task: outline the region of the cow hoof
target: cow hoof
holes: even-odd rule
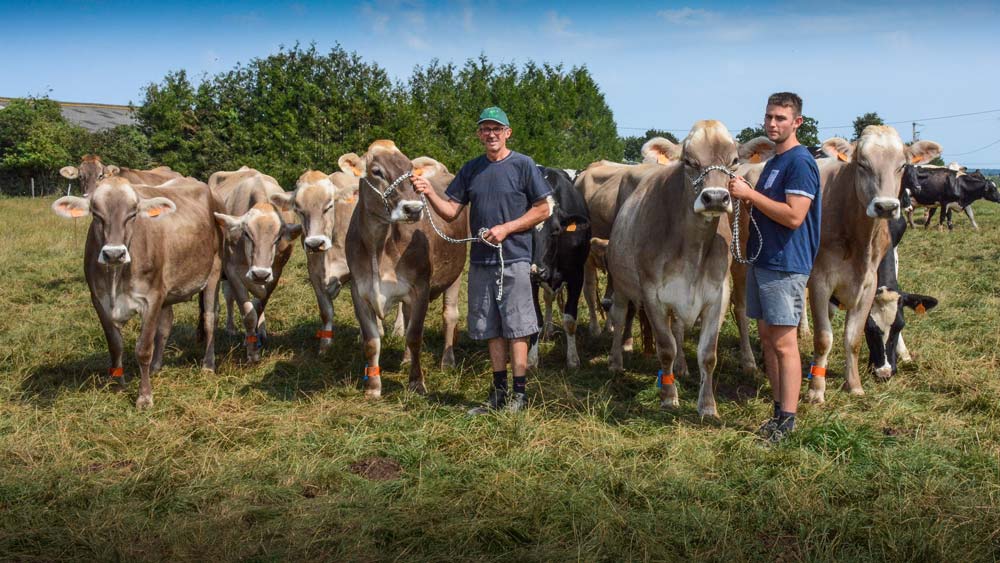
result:
[[[580,361],[578,357],[571,357],[567,359],[567,368],[572,369],[578,369],[580,366]]]
[[[741,371],[743,375],[748,376],[752,376],[756,374],[757,370],[757,366],[753,363],[745,363],[741,365]]]
[[[623,351],[628,352],[632,352],[634,348],[634,344],[633,339],[629,338],[629,339],[625,340],[622,347]]]
[[[332,340],[324,339],[320,341],[319,348],[319,354],[324,354],[330,349],[332,344]]]
[[[453,354],[447,354],[442,357],[441,364],[441,369],[454,368],[456,364],[455,359]]]
[[[875,370],[875,377],[877,381],[881,383],[885,383],[889,381],[892,377],[891,369],[889,370],[880,370]]]
[[[410,382],[408,387],[410,391],[416,393],[420,395],[426,395],[427,392],[425,384],[421,381],[416,382]]]
[[[136,409],[143,410],[151,408],[153,405],[153,399],[151,395],[140,395],[136,401]]]
[[[676,397],[669,397],[660,401],[660,409],[675,409],[679,407],[679,399]]]
[[[620,374],[624,372],[624,369],[620,362],[616,362],[612,359],[609,359],[608,370],[613,374]]]
[[[381,399],[381,389],[367,389],[363,392],[366,399]]]
[[[816,404],[823,404],[825,401],[825,393],[822,391],[814,390],[810,389],[807,394],[807,398],[808,402]]]
[[[698,411],[700,418],[709,418],[720,419],[715,405],[708,407],[699,407]]]
[[[202,372],[208,373],[212,373],[214,374],[216,370],[214,365],[203,365],[201,369]]]
[[[866,395],[863,389],[859,387],[859,388],[852,389],[848,389],[848,392],[853,396],[862,396]]]

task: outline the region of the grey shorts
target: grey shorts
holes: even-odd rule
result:
[[[511,339],[529,336],[539,331],[530,278],[530,265],[527,261],[504,265],[503,294],[501,300],[497,301],[500,265],[484,265],[470,264],[468,279],[468,329],[471,339],[484,340],[501,337]]]
[[[770,325],[781,326],[798,326],[805,303],[805,292],[809,275],[797,273],[773,271],[754,266],[747,270],[746,299],[746,312],[749,317],[759,320],[763,320]]]

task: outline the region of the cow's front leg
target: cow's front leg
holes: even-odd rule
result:
[[[645,306],[655,339],[660,367],[657,383],[659,388],[660,408],[674,408],[679,406],[679,398],[673,370],[678,350],[678,346],[673,333],[672,321],[667,310],[660,304],[647,299]]]
[[[552,337],[552,332],[553,323],[552,319],[553,303],[555,295],[553,291],[546,286],[542,286],[541,290],[543,297],[543,307],[544,317],[541,324],[542,328],[541,340],[549,341]]]
[[[215,361],[214,334],[216,324],[218,293],[218,287],[221,280],[222,259],[216,258],[206,284],[199,297],[200,319],[198,332],[205,345],[205,350],[201,369],[214,372],[216,367]]]
[[[394,335],[396,334],[395,329],[395,325],[406,327],[408,327],[410,320],[410,306],[405,303],[400,303],[397,317],[397,321],[394,326]],[[404,338],[404,349],[401,361],[401,366],[411,362],[412,356],[410,348],[405,344],[405,338],[408,330],[404,329],[399,334],[400,337]],[[403,319],[402,323],[398,319]]]
[[[847,391],[854,395],[865,395],[859,376],[858,360],[864,325],[871,307],[875,291],[874,282],[863,287],[861,297],[858,303],[847,311],[845,322],[844,338],[846,366],[843,390]]]
[[[154,341],[154,352],[151,367],[151,372],[155,374],[162,368],[164,351],[173,325],[173,315],[172,306],[169,305],[162,308],[159,318],[159,324]]]
[[[592,337],[598,337],[601,333],[601,327],[598,320],[597,283],[597,270],[589,258],[585,264],[583,288],[584,297],[588,307],[589,321],[589,332]]]
[[[963,210],[969,219],[972,225],[972,228],[977,231],[979,230],[978,224],[976,222],[973,210],[971,203],[970,205],[966,206]]]
[[[700,416],[718,417],[717,405],[714,396],[714,373],[717,363],[717,349],[719,332],[724,314],[727,309],[727,302],[728,284],[723,284],[723,294],[720,300],[702,312],[702,322],[698,346],[698,359],[701,379],[700,383],[698,403],[698,412]]]
[[[322,326],[317,332],[317,338],[319,341],[319,352],[323,353],[331,347],[334,334],[334,310],[331,296],[327,292],[325,287],[320,283],[312,283],[320,313]]]
[[[581,275],[578,273],[570,277],[567,281],[567,292],[566,301],[563,308],[563,326],[566,338],[566,347],[567,367],[574,370],[580,366],[580,360],[577,348],[576,337],[578,310],[578,303],[583,284]]]
[[[813,361],[810,370],[810,378],[807,396],[809,402],[818,403],[825,403],[826,376],[829,353],[832,347],[833,334],[831,321],[832,311],[829,305],[830,295],[828,291],[820,291],[810,287],[810,293],[809,306],[813,315],[814,327],[813,341],[814,347]]]
[[[684,351],[685,333],[685,326],[683,322],[674,315],[670,320],[670,326],[676,348],[673,367],[673,373],[678,377],[684,378],[688,375],[688,368]]]
[[[426,387],[421,366],[421,359],[420,355],[422,343],[424,324],[429,303],[429,289],[413,296],[413,301],[408,307],[406,318],[407,322],[406,339],[406,348],[410,357],[409,390],[422,395],[426,393]]]
[[[245,335],[244,340],[248,362],[255,363],[260,360],[260,343],[257,331],[258,319],[257,308],[253,299],[242,284],[232,283],[230,284],[241,308]]]
[[[356,286],[352,290],[352,299],[359,324],[366,362],[363,380],[364,393],[366,398],[380,398],[382,387],[381,383],[380,354],[380,335],[378,319],[373,309],[356,294],[362,289]]]
[[[159,319],[163,300],[154,298],[148,304],[142,319],[142,325],[136,347],[136,353],[141,375],[139,390],[139,395],[136,402],[136,407],[140,409],[148,408],[153,406],[153,401],[150,376],[151,372],[151,365],[154,353],[154,343],[159,327]]]
[[[236,298],[232,283],[227,279],[222,280],[222,291],[226,308],[226,333],[231,336],[235,336],[237,334],[234,320],[234,311],[236,304]]]
[[[733,291],[731,297],[733,315],[737,325],[740,343],[740,360],[741,370],[744,375],[753,375],[756,371],[756,364],[750,340],[750,328],[749,319],[746,313],[746,267],[739,264],[734,261],[732,265],[732,271]]]
[[[444,332],[444,348],[441,361],[441,369],[455,366],[454,346],[457,338],[459,315],[459,308],[458,304],[462,278],[458,277],[445,291],[442,298],[442,324]]]
[[[92,292],[92,302],[98,315],[100,323],[104,332],[107,342],[110,359],[110,366],[108,372],[111,381],[116,383],[120,388],[124,388],[123,349],[123,341],[119,327],[115,324],[110,311],[106,310],[100,300],[93,297]]]
[[[608,315],[608,320],[612,324],[613,330],[612,346],[608,362],[609,370],[613,373],[620,373],[624,371],[623,366],[623,343],[625,327],[624,321],[629,304],[628,299],[622,297],[620,292],[614,296],[614,302]]]

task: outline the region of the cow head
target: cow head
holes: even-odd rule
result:
[[[893,127],[872,125],[865,128],[858,140],[852,144],[841,138],[832,138],[823,143],[822,148],[827,155],[845,162],[854,167],[856,195],[863,204],[869,217],[885,219],[899,217],[901,206],[899,195],[905,164],[920,164],[928,162],[941,154],[941,146],[931,141],[919,141],[907,147],[903,143],[897,131]]]
[[[432,159],[423,156],[422,164],[412,161],[401,152],[391,140],[377,140],[371,144],[364,157],[357,159],[347,159],[347,164],[362,173],[361,178],[360,196],[366,203],[368,211],[382,217],[389,222],[413,223],[420,220],[425,204],[414,190],[412,184],[408,179],[402,181],[398,180],[408,172],[429,178],[444,167]],[[384,210],[389,210],[386,217]]]
[[[970,174],[963,175],[958,178],[961,196],[959,203],[963,208],[969,205],[973,202],[979,199],[984,199],[996,203],[1000,203],[1000,194],[995,183],[991,180],[983,175],[979,170]]]
[[[79,167],[67,166],[60,169],[60,174],[65,178],[72,180],[78,180],[85,196],[93,193],[100,181],[107,177],[113,176],[119,174],[119,167],[112,165],[104,165],[98,155],[85,155]]]
[[[728,188],[729,173],[734,173],[740,164],[765,160],[774,153],[774,144],[765,138],[754,139],[739,146],[724,125],[720,121],[706,120],[695,123],[688,135],[682,143],[681,158],[686,174],[686,185],[689,191],[693,190],[696,195],[694,202],[694,211],[708,218],[715,217],[732,212],[732,202]]]
[[[308,170],[297,179],[295,192],[274,194],[269,198],[275,206],[285,211],[292,211],[297,215],[302,226],[302,242],[304,250],[309,253],[318,253],[328,251],[332,247],[335,228],[338,222],[349,220],[357,199],[358,181],[349,166],[342,166],[345,172],[335,172],[328,175],[320,171]],[[340,158],[351,156],[358,158],[352,152]]]
[[[176,210],[176,205],[170,200],[164,197],[142,198],[126,180],[116,177],[110,177],[103,180],[88,197],[65,196],[52,203],[52,209],[57,215],[68,218],[76,218],[92,214],[94,222],[91,227],[100,248],[97,262],[110,266],[121,266],[131,262],[129,249],[134,231],[134,225],[137,218],[162,220],[163,216],[168,215]]]
[[[263,285],[274,280],[273,265],[276,255],[287,250],[289,245],[302,231],[301,225],[289,224],[285,222],[278,208],[267,201],[256,204],[242,216],[237,217],[220,213],[214,213],[217,222],[222,228],[227,242],[234,247],[233,252],[242,251],[245,255],[248,266],[246,277],[249,282],[258,285]]]
[[[904,308],[907,307],[921,314],[938,305],[938,300],[933,297],[897,291],[883,286],[878,288],[865,328],[865,334],[869,349],[869,363],[877,378],[884,381],[892,377],[897,371],[897,347],[901,333],[905,325]]]

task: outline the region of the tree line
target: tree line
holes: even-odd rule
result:
[[[432,156],[453,170],[483,150],[474,133],[479,110],[494,104],[506,109],[514,131],[509,146],[549,166],[578,169],[600,159],[638,162],[640,145],[655,135],[677,140],[670,132],[651,129],[644,136],[619,137],[612,112],[588,68],[534,63],[497,65],[482,55],[460,66],[435,60],[415,68],[406,80],[393,82],[384,68],[338,46],[325,53],[298,44],[219,73],[194,80],[182,69],[144,87],[141,104],[134,108],[137,124],[91,133],[63,119],[58,103],[44,98],[16,99],[0,112],[0,191],[8,195],[25,195],[31,178],[44,185],[66,186],[57,176],[59,167],[78,163],[84,154],[99,154],[105,162],[135,168],[166,165],[186,175],[206,179],[212,172],[248,165],[273,175],[288,189],[307,167],[332,172],[341,153],[363,152],[374,139],[391,138],[409,157]],[[808,117],[800,138],[807,144],[818,144],[817,121]],[[743,141],[762,132],[759,128],[746,128],[737,136]]]

